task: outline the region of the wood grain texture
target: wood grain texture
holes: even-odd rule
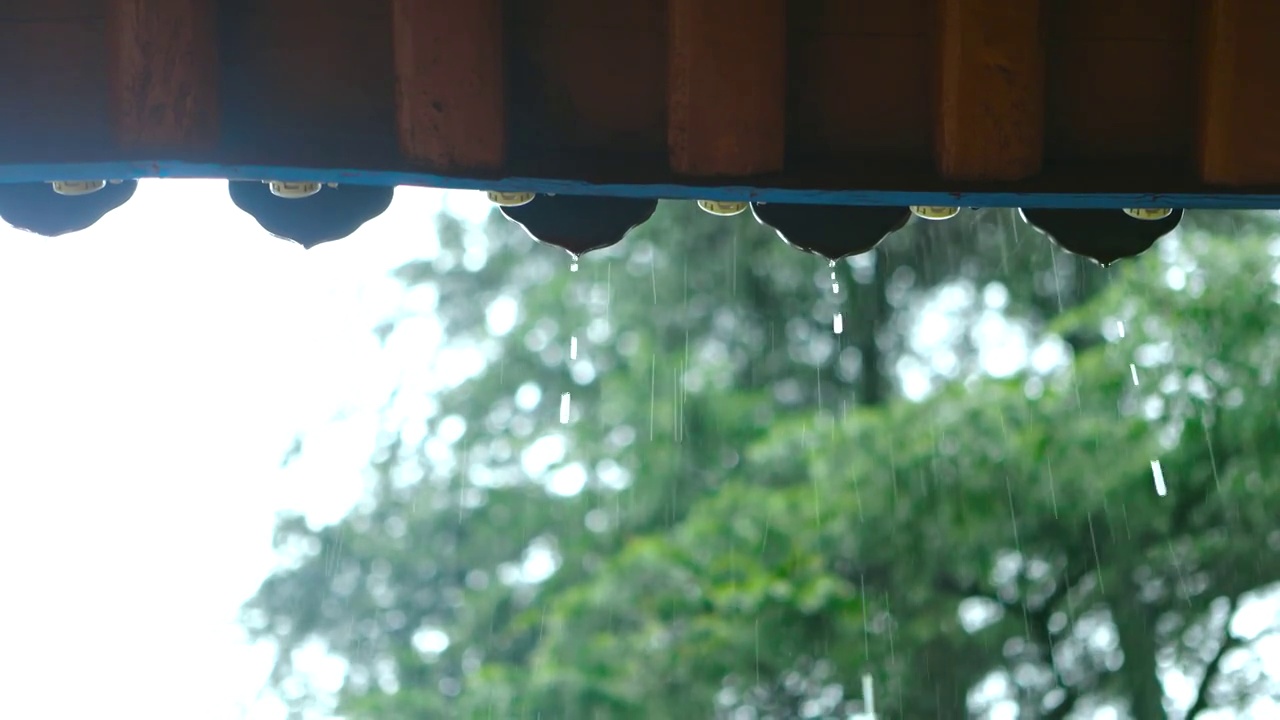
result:
[[[626,168],[629,173],[661,172],[666,166],[666,3],[649,0],[519,0],[505,3],[507,49],[508,155],[513,173],[535,172],[538,167],[567,172],[606,172],[610,168]]]
[[[506,139],[502,0],[392,0],[392,21],[395,65],[397,130],[400,147],[408,159],[442,169],[500,170],[505,161]]]
[[[217,27],[213,0],[109,0],[106,24],[111,105],[116,143],[123,149],[181,152],[210,147],[218,142],[219,126]]]
[[[1044,0],[1044,23],[1047,37],[1046,162],[1104,162],[1118,158],[1166,162],[1190,172],[1194,135],[1193,0],[1127,0],[1121,4],[1111,0]]]
[[[935,121],[936,161],[939,173],[947,180],[1010,181],[1032,177],[1040,171],[1043,159],[1045,114],[1044,51],[1041,29],[1040,0],[938,0],[938,90]]]
[[[669,7],[668,151],[671,168],[676,174],[694,176],[749,176],[781,171],[784,163],[786,138],[786,0],[671,0]]]
[[[933,138],[931,83],[934,71],[931,53],[933,35],[931,25],[920,21],[934,11],[932,0],[810,0],[788,3],[787,54],[787,156],[789,168],[798,162],[808,166],[878,157],[925,166],[932,162]]]
[[[8,0],[0,17],[0,117],[0,162],[108,159],[113,142],[108,106],[107,54],[104,26],[106,13],[104,0]]]
[[[1199,95],[1198,99],[1197,156],[1200,179],[1210,185],[1237,186],[1280,184],[1280,54],[1277,50],[1277,29],[1280,25],[1280,4],[1271,0],[1198,0],[1197,29]]]
[[[217,0],[222,74],[221,78],[223,148],[229,161],[250,163],[266,155],[281,159],[277,164],[343,165],[368,168],[391,165],[401,160],[396,137],[391,6],[386,0]]]

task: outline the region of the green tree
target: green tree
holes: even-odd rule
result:
[[[872,255],[836,266],[842,293],[832,295],[827,263],[794,252],[748,218],[716,219],[671,202],[620,246],[589,256],[573,274],[563,253],[533,243],[499,219],[477,234],[444,217],[439,255],[402,269],[406,283],[435,285],[448,346],[479,349],[485,360],[470,380],[441,394],[421,444],[391,437],[377,459],[370,500],[334,527],[312,528],[298,517],[282,518],[276,541],[292,563],[268,579],[244,612],[250,632],[280,645],[276,682],[289,691],[292,652],[314,638],[351,664],[341,703],[352,717],[843,717],[859,708],[861,675],[872,675],[882,716],[963,718],[998,698],[1018,703],[1025,717],[1068,717],[1071,710],[1112,703],[1143,719],[1168,717],[1161,673],[1208,674],[1192,704],[1230,704],[1260,691],[1256,672],[1222,672],[1224,653],[1249,643],[1224,632],[1230,612],[1279,575],[1269,555],[1278,497],[1265,484],[1274,454],[1263,440],[1274,435],[1275,262],[1265,238],[1272,224],[1258,215],[1191,215],[1184,233],[1137,262],[1106,272],[1060,252],[1006,212],[969,213],[949,223],[915,223]],[[973,332],[923,346],[911,341],[929,302],[946,294],[959,327],[992,317],[1021,330],[1035,347],[1066,337],[1072,363],[984,378]],[[933,395],[916,402],[900,396],[899,369],[913,364],[939,374]],[[558,424],[561,392],[572,392],[573,423]],[[1168,472],[1168,496],[1156,496],[1151,462]],[[843,312],[846,335],[831,333],[833,312]],[[569,360],[569,336],[577,335],[582,359]]]

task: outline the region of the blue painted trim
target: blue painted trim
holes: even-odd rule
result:
[[[595,184],[582,181],[529,178],[481,180],[428,173],[346,169],[314,169],[291,167],[242,165],[236,166],[163,160],[150,161],[67,164],[0,164],[0,184],[56,180],[170,178],[221,178],[245,180],[274,179],[372,185],[399,185],[468,190],[529,191],[541,193],[580,194],[628,197],[723,200],[749,200],[785,203],[847,205],[916,205],[986,207],[1095,208],[1162,207],[1217,209],[1280,209],[1280,194],[1184,193],[1154,194],[1147,193],[945,192],[797,189],[738,186],[701,187],[666,183],[632,184]]]

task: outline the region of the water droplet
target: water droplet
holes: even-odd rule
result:
[[[566,392],[561,395],[560,414],[560,422],[563,424],[567,424],[570,416],[570,393]]]
[[[1125,329],[1125,325],[1123,321],[1117,321],[1117,327],[1118,333],[1120,338],[1124,338],[1126,333]]]
[[[1159,460],[1151,460],[1151,466],[1157,495],[1162,497],[1167,494],[1167,490],[1161,464]]]
[[[829,263],[829,267],[831,268],[835,268],[836,264],[836,260],[830,260]]]
[[[576,336],[571,336],[570,349],[570,360],[577,360],[578,340]]]
[[[1131,376],[1134,387],[1139,385],[1139,380],[1135,364],[1130,363]]]
[[[573,272],[577,272],[579,268],[579,266],[577,262],[576,261],[571,263],[570,267],[570,271]]]
[[[839,294],[840,288],[839,283],[837,282],[833,282],[832,285],[832,290],[833,294]]]
[[[833,317],[833,329],[835,334],[842,334],[843,330],[843,324],[842,313],[836,313]]]

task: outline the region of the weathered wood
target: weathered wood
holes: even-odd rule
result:
[[[1199,0],[1198,15],[1199,92],[1197,154],[1200,178],[1209,185],[1238,186],[1280,184],[1280,54],[1277,50],[1277,29],[1280,25],[1280,4],[1270,0]]]
[[[3,0],[0,33],[0,183],[191,175],[513,190],[627,197],[672,197],[739,202],[1050,207],[1275,206],[1280,188],[1280,54],[1272,52],[1272,28],[1280,26],[1280,2],[1239,0],[610,0]]]
[[[529,175],[543,169],[555,173],[601,176],[650,175],[666,169],[666,3],[649,0],[521,0],[505,3],[509,173]]]
[[[222,153],[230,162],[363,168],[392,166],[401,160],[396,138],[391,12],[390,2],[338,0],[217,0],[222,67],[223,133]]]
[[[500,169],[505,162],[506,136],[502,0],[392,0],[398,138],[401,150],[410,160],[441,169],[492,171]]]
[[[1040,0],[939,0],[938,93],[936,111],[936,160],[939,173],[947,180],[1013,181],[1035,176],[1041,169],[1044,145],[1044,47],[1041,36]]]
[[[1051,0],[1044,4],[1047,49],[1046,68],[1046,162],[1109,165],[1118,159],[1135,163],[1160,163],[1190,171],[1194,132],[1193,0]]]
[[[904,165],[926,169],[932,164],[933,139],[931,83],[934,73],[932,55],[933,27],[921,19],[932,17],[933,0],[809,0],[787,4],[787,164],[791,168],[883,160],[900,167]]]
[[[151,152],[181,153],[214,147],[219,139],[219,120],[217,29],[213,0],[109,0],[106,26],[109,64],[110,99],[116,143],[123,149]]]
[[[671,168],[676,174],[707,177],[748,176],[781,171],[785,158],[786,76],[786,0],[670,0],[669,11],[668,151]]]
[[[108,115],[104,13],[100,3],[93,6],[73,0],[8,0],[0,17],[0,117],[0,162],[45,161],[83,161],[108,157],[113,141]]]

